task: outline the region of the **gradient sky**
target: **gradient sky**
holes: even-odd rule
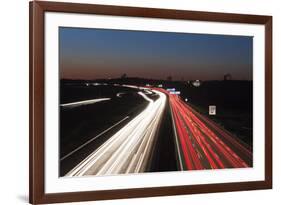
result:
[[[82,79],[119,78],[122,74],[126,73],[128,77],[141,77],[155,79],[165,79],[169,76],[172,76],[173,80],[193,80],[197,79],[204,80],[222,80],[225,73],[230,73],[235,80],[252,80],[253,38],[248,36],[237,36],[198,34],[159,32],[133,31],[123,30],[101,29],[73,28],[59,27],[59,52],[60,74],[61,78]]]

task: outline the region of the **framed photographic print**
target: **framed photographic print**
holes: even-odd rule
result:
[[[34,1],[30,3],[30,203],[49,203],[187,194],[262,189],[272,188],[272,17],[268,16],[144,8]]]

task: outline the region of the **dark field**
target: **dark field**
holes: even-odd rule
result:
[[[252,145],[252,136],[253,118],[252,120],[253,112],[253,96],[252,81],[212,81],[208,82],[203,82],[201,86],[197,88],[191,87],[184,89],[181,87],[183,91],[182,92],[184,98],[188,98],[188,101],[192,107],[193,107],[198,111],[203,114],[208,115],[209,109],[208,105],[216,105],[217,113],[218,114],[209,116],[213,120],[232,133],[234,133],[238,138],[246,143],[251,147]]]

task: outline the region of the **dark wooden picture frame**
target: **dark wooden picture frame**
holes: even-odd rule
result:
[[[29,197],[30,203],[36,204],[45,203],[66,202],[96,200],[144,197],[204,193],[234,191],[264,189],[268,189],[272,188],[272,16],[249,15],[218,13],[191,11],[144,8],[111,6],[84,4],[66,3],[35,1],[30,3],[29,7],[30,11],[30,33],[29,37],[30,47],[30,76],[30,103],[29,107],[30,111],[30,120],[29,159],[30,163],[29,168]],[[63,193],[46,194],[44,186],[44,128],[44,100],[45,98],[44,89],[44,15],[47,11],[54,12],[81,13],[86,14],[97,14],[117,16],[140,17],[144,17],[168,19],[176,19],[217,22],[238,23],[257,24],[265,26],[265,106],[265,181],[259,181],[211,184],[176,186],[145,188],[112,190]]]

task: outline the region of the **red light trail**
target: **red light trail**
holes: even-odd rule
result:
[[[163,89],[157,89],[165,93],[169,96],[169,101],[176,135],[178,146],[179,159],[182,170],[194,170],[211,169],[234,168],[240,168],[251,167],[250,162],[252,159],[252,153],[245,145],[229,133],[223,129],[211,120],[196,111],[189,105],[182,101],[179,96],[171,94]]]

